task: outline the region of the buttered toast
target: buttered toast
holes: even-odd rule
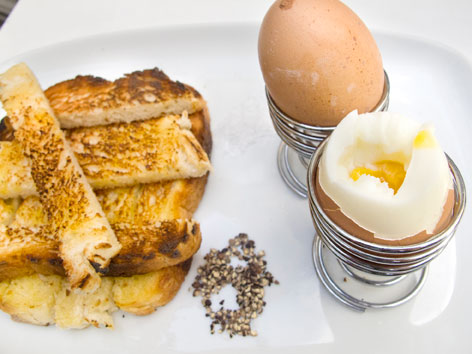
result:
[[[106,270],[96,269],[109,276],[128,276],[138,274],[143,274],[180,263],[191,257],[200,248],[201,238],[199,224],[193,220],[185,219],[176,219],[139,226],[131,224],[116,224],[112,226],[118,239],[123,246],[119,253],[111,261]],[[62,258],[60,256],[58,242],[49,236],[47,226],[36,227],[0,226],[0,280],[38,273],[47,275],[52,274],[65,275]]]
[[[36,274],[0,281],[0,310],[10,314],[13,320],[39,325],[48,325],[56,323],[59,327],[80,329],[92,325],[99,327],[113,328],[112,313],[118,309],[137,315],[147,315],[171,301],[178,291],[190,267],[191,259],[188,261],[150,273],[128,277],[107,277],[102,279],[101,285],[93,295],[68,291],[68,285],[64,277],[56,275],[47,276]]]
[[[104,213],[119,237],[122,247],[120,254],[112,259],[100,286],[93,294],[69,291],[67,279],[58,274],[64,274],[60,258],[52,245],[48,234],[44,234],[43,252],[38,252],[34,242],[19,242],[13,247],[14,242],[5,247],[8,260],[2,263],[2,250],[0,250],[0,279],[6,279],[0,282],[0,308],[17,320],[42,325],[56,323],[59,327],[82,328],[91,325],[113,327],[111,313],[118,308],[137,315],[144,315],[152,312],[159,306],[164,305],[174,297],[184,280],[190,266],[191,256],[198,249],[201,239],[199,225],[191,218],[203,195],[208,173],[200,177],[182,179],[95,190],[96,195]],[[10,194],[16,198],[0,200],[0,223],[3,231],[24,229],[29,231],[30,239],[42,231],[47,219],[37,197],[19,198],[17,194]],[[196,91],[192,95],[198,98],[201,109],[189,115],[192,133],[209,156],[212,145],[208,113],[203,100]],[[8,128],[0,132],[0,137],[12,141],[8,124],[2,124]],[[89,129],[104,129],[102,127],[71,129],[65,133],[68,135]],[[77,141],[81,142],[92,135],[83,134]],[[72,84],[77,78],[67,83],[59,83],[60,88]],[[113,124],[121,125],[125,131],[130,124]],[[155,119],[149,119],[141,123],[147,124]],[[12,240],[4,237],[5,244]],[[79,114],[74,119],[82,119]],[[49,275],[40,275],[38,271]],[[126,121],[135,119],[128,117]]]
[[[211,168],[208,156],[191,131],[192,121],[184,114],[183,116],[169,115],[145,121],[117,124],[88,128],[78,128],[66,132],[67,140],[77,159],[88,181],[93,189],[110,188],[184,178],[200,177],[206,174]],[[27,158],[23,155],[21,147],[17,141],[0,141],[0,198],[26,197],[37,194]]]
[[[118,253],[121,247],[114,233],[64,136],[46,97],[34,75],[24,63],[13,66],[0,76],[0,99],[15,131],[15,138],[19,143],[25,156],[30,160],[32,176],[48,219],[48,233],[59,242],[59,251],[71,286],[91,293],[100,286],[100,278],[95,269],[103,270],[107,268],[112,257]]]
[[[96,192],[97,197],[107,218],[112,225],[128,225],[130,228],[120,228],[117,236],[124,248],[111,262],[107,270],[109,275],[128,275],[141,274],[184,261],[199,249],[201,238],[198,226],[194,221],[186,220],[191,218],[203,195],[207,177],[203,177],[148,184],[139,184],[135,186],[101,190]],[[38,198],[30,197],[21,202],[16,199],[1,202],[2,223],[7,226],[0,234],[0,246],[4,251],[0,252],[0,279],[12,278],[37,272],[43,274],[63,274],[61,259],[57,251],[57,244],[50,238],[46,237],[40,232],[32,232],[32,228],[37,228],[46,224],[47,220]],[[192,118],[192,129],[205,147],[211,150],[211,140],[208,131],[202,131],[208,120],[208,115],[199,114]],[[136,245],[141,238],[132,239],[132,229],[139,230],[136,226],[142,225],[153,232],[149,240],[139,251]],[[14,237],[17,247],[11,249],[8,245]],[[26,235],[33,238],[35,242],[26,242]],[[199,232],[191,232],[195,226]],[[147,253],[142,253],[145,248]]]
[[[133,243],[128,229],[120,229],[118,236],[124,248],[111,262],[107,270],[109,275],[127,275],[142,274],[184,261],[197,251],[201,241],[200,231],[193,234],[184,232],[198,225],[194,221],[186,220],[191,218],[204,193],[207,176],[198,178],[182,179],[157,183],[139,184],[134,186],[99,190],[96,195],[109,222],[114,225],[129,225],[131,229],[136,225],[153,225],[154,236],[151,240],[162,240],[158,242],[148,242],[145,248],[148,253],[141,254]],[[64,274],[60,257],[57,251],[57,245],[49,238],[40,238],[41,234],[31,232],[30,228],[36,228],[46,223],[46,217],[39,201],[36,197],[30,197],[21,202],[17,199],[1,200],[0,209],[1,222],[9,228],[4,228],[2,244],[6,245],[10,237],[16,233],[17,246],[14,250],[4,246],[5,252],[0,252],[0,279],[9,279],[37,272],[43,274]],[[212,144],[208,112],[202,111],[191,115],[192,126],[191,130],[209,155],[211,151]],[[36,243],[21,242],[21,231],[35,236]],[[157,227],[161,222],[165,222],[163,227]],[[176,242],[185,238],[187,242]]]

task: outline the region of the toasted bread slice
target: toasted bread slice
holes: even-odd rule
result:
[[[78,127],[85,127],[149,119],[165,114],[179,114],[185,110],[191,113],[204,109],[205,102],[199,93],[191,87],[177,81],[173,81],[159,69],[154,69],[134,72],[113,82],[98,77],[88,76],[78,76],[73,79],[61,82],[47,89],[45,93],[55,111],[62,128],[68,129]]]
[[[191,259],[188,261],[147,274],[128,277],[106,277],[102,279],[101,285],[95,293],[84,296],[83,292],[69,291],[69,285],[64,277],[56,275],[47,276],[36,274],[13,279],[0,281],[0,310],[10,314],[13,320],[39,325],[48,325],[56,323],[57,326],[64,328],[82,328],[90,326],[114,328],[112,314],[117,308],[136,315],[146,315],[153,312],[156,308],[164,305],[171,301],[178,291],[190,267]]]
[[[43,325],[48,325],[54,323],[54,317],[55,313],[54,308],[57,297],[63,286],[63,277],[57,276],[41,276],[37,274],[29,276],[17,278],[0,282],[0,309],[5,312],[11,315],[12,319],[22,322]]]
[[[202,110],[189,114],[189,118],[192,126],[191,131],[200,143],[209,156],[211,152],[212,144],[212,140],[210,126],[210,118],[208,110],[206,105]],[[14,141],[14,132],[9,119],[6,115],[0,122],[0,141]]]
[[[138,275],[129,277],[114,277],[113,298],[116,305],[122,310],[137,315],[147,315],[153,312],[159,307],[163,306],[172,300],[180,288],[190,268],[192,259],[190,259],[180,264],[142,275]]]
[[[127,276],[147,273],[180,263],[188,259],[199,249],[201,241],[201,234],[199,224],[193,220],[185,219],[165,220],[144,225],[124,224],[114,224],[113,228],[122,247],[118,255],[113,258],[106,269],[96,268],[110,276]],[[0,280],[9,279],[35,273],[64,275],[63,263],[59,253],[59,242],[49,235],[47,225],[41,224],[41,215],[37,212],[39,203],[29,200],[27,209],[33,212],[25,211],[25,207],[21,205],[16,216],[18,216],[10,226],[0,225]]]
[[[147,183],[184,178],[200,177],[206,174],[211,168],[208,156],[190,130],[191,122],[185,113],[181,116],[168,116],[139,122],[116,124],[91,128],[77,128],[67,134],[69,142],[87,178],[95,189],[134,185],[138,183]]]
[[[142,274],[184,261],[198,250],[201,240],[201,235],[197,224],[192,221],[184,221],[191,218],[203,195],[207,177],[174,181],[97,191],[97,196],[107,217],[112,224],[144,226],[165,224],[152,230],[154,237],[140,249],[135,244],[140,240],[131,238],[133,234],[121,229],[118,237],[124,248],[108,267],[108,275],[125,275]],[[18,207],[13,201],[5,202],[5,225],[10,227],[4,229],[4,237],[0,244],[0,279],[11,278],[37,272],[44,274],[64,274],[60,257],[57,251],[57,247],[48,236],[41,243],[40,232],[36,236],[36,243],[27,243],[28,239],[22,241],[21,237],[27,237],[31,232],[47,225],[47,218],[37,197],[28,197]],[[8,246],[16,231],[15,248]],[[197,231],[184,234],[184,230],[191,231],[195,226]],[[144,249],[147,253],[141,254]]]
[[[107,189],[96,191],[97,197],[108,219],[112,224],[121,223],[125,223],[141,225],[165,220],[182,219],[186,219],[191,218],[199,203],[203,195],[207,179],[207,175],[199,178],[180,180],[169,182],[135,185],[137,186],[111,189]]]
[[[88,181],[93,189],[110,188],[184,178],[202,177],[212,168],[207,154],[191,131],[192,123],[197,126],[192,130],[197,132],[201,141],[208,145],[207,138],[201,130],[210,128],[203,126],[207,120],[202,110],[189,119],[185,116],[167,116],[142,122],[116,124],[90,128],[79,128],[68,131],[66,137]],[[1,141],[0,146],[0,199],[37,195],[35,183],[32,178],[28,159],[23,155],[21,145],[16,141]]]
[[[68,290],[70,287],[65,278],[62,277],[61,289],[55,298],[54,315],[54,321],[58,327],[79,329],[84,328],[89,326],[113,328],[113,322],[112,313],[117,310],[113,300],[113,278],[103,278],[99,288],[92,293],[88,293]]]
[[[89,292],[97,289],[100,284],[100,277],[94,269],[106,269],[112,257],[120,251],[120,245],[96,198],[62,132],[47,99],[33,74],[25,64],[19,64],[14,66],[0,76],[0,98],[15,131],[15,137],[21,145],[24,155],[30,159],[33,179],[48,217],[50,233],[55,236],[60,243],[59,249],[67,275],[73,288],[80,288]]]

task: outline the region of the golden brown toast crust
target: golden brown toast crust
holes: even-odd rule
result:
[[[88,76],[78,76],[73,79],[61,82],[47,89],[45,93],[63,128],[70,128],[109,124],[119,122],[128,122],[153,118],[165,113],[179,114],[185,110],[191,113],[202,109],[205,103],[200,94],[193,88],[177,81],[173,81],[159,69],[155,68],[150,70],[136,71],[112,82],[98,77]]]
[[[109,276],[126,276],[139,274],[143,274],[180,263],[190,258],[199,249],[201,242],[201,233],[199,224],[194,221],[184,220],[180,219],[176,220],[162,221],[159,225],[159,231],[156,233],[153,226],[147,226],[128,228],[125,226],[122,230],[121,225],[114,225],[117,235],[126,234],[126,238],[118,238],[122,241],[123,251],[113,258],[110,264],[107,274]]]
[[[64,277],[53,275],[46,276],[34,274],[13,279],[0,281],[0,310],[10,314],[11,318],[16,321],[39,325],[51,325],[55,323],[60,327],[69,328],[82,328],[90,326],[113,328],[113,320],[110,314],[118,309],[137,315],[146,315],[155,311],[157,307],[164,306],[174,298],[181,286],[190,267],[192,258],[177,265],[161,269],[147,274],[128,277],[108,277],[103,280],[99,289],[90,297],[68,291],[68,285]]]
[[[192,258],[175,266],[168,267],[155,272],[129,277],[114,277],[113,298],[116,305],[122,310],[137,315],[147,315],[153,312],[159,307],[164,306],[174,298],[183,283],[191,265]]]
[[[190,122],[187,118],[176,115],[167,115],[159,118],[136,122],[115,124],[90,128],[78,128],[68,131],[67,138],[84,173],[94,189],[115,187],[183,178],[199,177],[207,173],[211,168],[208,156],[189,129]]]
[[[15,130],[15,138],[21,146],[24,154],[30,161],[32,176],[49,221],[48,225],[49,233],[60,242],[59,247],[64,266],[72,287],[90,291],[96,290],[100,283],[100,278],[92,266],[92,262],[101,268],[107,267],[112,257],[118,253],[120,246],[113,231],[65,138],[64,134],[35,76],[24,63],[14,66],[0,76],[0,98]]]
[[[119,254],[112,259],[108,267],[104,269],[96,267],[98,271],[109,276],[128,276],[147,273],[180,263],[188,259],[199,249],[201,242],[201,234],[199,225],[195,221],[178,219],[160,222],[144,226],[122,224],[112,225],[117,237],[122,246]],[[59,253],[59,243],[48,235],[47,227],[10,227],[0,226],[0,280],[10,279],[36,273],[48,275],[50,274],[65,275],[62,260]]]
[[[109,201],[108,207],[102,206],[107,218],[119,228],[125,223],[146,227],[153,223],[160,223],[167,232],[157,237],[156,233],[151,231],[151,237],[144,232],[123,232],[133,236],[130,243],[123,242],[123,249],[116,261],[112,260],[107,275],[125,274],[123,277],[110,276],[105,278],[113,283],[113,299],[116,305],[123,310],[138,315],[145,315],[166,304],[176,295],[188,272],[191,264],[191,256],[185,261],[181,262],[188,249],[195,248],[192,254],[200,247],[201,235],[198,229],[198,237],[189,237],[175,222],[166,220],[191,218],[203,195],[208,175],[202,177],[105,190],[97,192],[102,205],[104,200]],[[39,256],[34,244],[15,259],[18,263],[3,264],[0,259],[0,280],[5,273],[10,273],[14,277],[23,276],[25,256],[34,273],[62,274],[61,261],[56,250],[50,250]],[[202,108],[188,117],[192,123],[191,130],[209,157],[212,147],[209,113],[199,93],[187,86],[203,104]],[[2,286],[13,280],[0,281],[0,308],[11,315],[13,319],[36,324],[51,324],[55,322],[54,316],[47,319],[38,315],[31,306],[22,307],[14,306],[2,296]],[[109,326],[107,320],[102,321],[88,317],[79,326],[62,322],[62,326],[82,328],[91,324],[97,326]],[[23,213],[22,217],[29,220],[26,225],[37,226],[46,222],[40,212],[33,216]],[[3,122],[7,129],[0,129],[0,140],[10,140],[12,135],[7,119]],[[80,79],[75,84],[82,87],[90,85],[106,88],[103,82],[92,82]],[[125,201],[126,206],[113,206],[113,193],[117,193]],[[152,271],[164,264],[174,264],[174,260],[181,263]],[[54,291],[54,285],[44,284],[44,289]],[[15,227],[22,223],[5,221]],[[123,92],[131,92],[132,88],[123,88]],[[147,242],[138,241],[143,234]],[[138,89],[141,84],[137,83],[133,87]],[[195,232],[194,227],[200,227],[195,223],[191,231]],[[123,85],[133,85],[133,83],[123,82]],[[154,196],[164,200],[152,200]],[[43,304],[33,303],[37,307]],[[145,99],[144,92],[140,98]],[[12,299],[17,300],[15,294]],[[193,242],[193,247],[188,245]],[[44,310],[39,313],[44,315]],[[131,275],[145,273],[141,275]]]
[[[67,139],[88,181],[94,190],[99,189],[178,179],[204,176],[211,167],[206,151],[211,151],[211,135],[207,109],[189,115],[189,120],[171,115],[142,122],[125,123],[89,128],[78,128],[67,131]],[[1,141],[0,146],[0,197],[5,199],[20,197],[24,198],[37,194],[36,187],[31,174],[30,164],[23,154],[20,144],[15,141]],[[191,130],[181,124],[191,124]]]
[[[205,106],[203,109],[188,116],[192,124],[191,131],[194,135],[205,151],[209,157],[211,156],[212,146],[213,145],[212,138],[210,123],[210,116],[208,108]]]
[[[95,192],[99,201],[108,220],[113,224],[127,223],[141,225],[176,219],[190,219],[197,208],[204,192],[208,175],[198,178],[188,179],[103,190]],[[63,274],[62,263],[55,246],[43,246],[40,252],[35,245],[25,245],[23,249],[13,253],[11,258],[7,254],[3,255],[4,259],[0,258],[0,279],[8,279],[36,272],[43,274]],[[131,242],[126,248],[132,254],[120,252],[119,262],[112,261],[109,270],[109,275],[126,275],[141,274],[164,267],[170,261],[174,264],[190,257],[192,253],[197,251],[201,237],[200,235],[197,242],[183,243],[176,249],[183,254],[182,258],[168,260],[168,255],[161,257],[149,258],[149,254],[140,256],[138,252],[133,252]],[[46,219],[41,213],[42,207],[35,198],[28,198],[20,206],[16,214],[16,221],[13,226],[26,226],[31,227],[43,225]],[[209,129],[209,116],[202,111],[191,115],[192,129],[196,137],[209,154],[211,147],[211,133]],[[167,238],[170,243],[161,245],[161,249],[170,249],[174,240]],[[150,250],[154,247],[160,248],[156,244],[152,244]],[[125,260],[130,264],[127,268]],[[153,251],[159,255],[158,250]]]
[[[207,176],[193,179],[184,179],[168,182],[139,185],[134,186],[96,191],[98,199],[108,219],[112,224],[121,223],[135,224],[139,225],[166,220],[191,218],[197,207],[204,193]]]

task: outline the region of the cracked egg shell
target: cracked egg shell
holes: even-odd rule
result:
[[[420,124],[401,115],[388,112],[381,112],[362,114],[351,112],[337,127],[327,142],[319,163],[315,180],[315,193],[321,207],[333,222],[354,236],[369,242],[386,245],[409,245],[423,242],[443,229],[451,219],[454,202],[452,178],[446,158],[435,137],[431,126]]]
[[[375,237],[373,233],[359,226],[351,219],[342,213],[338,205],[328,196],[326,194],[320,186],[318,176],[315,179],[315,193],[321,207],[325,213],[333,222],[352,235],[371,243],[394,246],[403,246],[416,244],[426,241],[430,238],[444,229],[449,222],[452,216],[452,212],[454,205],[454,190],[449,190],[447,199],[440,219],[432,233],[428,233],[424,230],[412,236],[397,240],[386,240],[381,238]]]

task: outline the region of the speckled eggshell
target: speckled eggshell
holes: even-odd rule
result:
[[[278,107],[293,119],[302,123],[319,126],[335,126],[347,114],[356,108],[361,113],[371,111],[379,102],[383,93],[384,77],[382,59],[376,43],[367,27],[351,9],[337,0],[277,0],[267,12],[260,29],[258,47],[260,65],[267,88]]]

